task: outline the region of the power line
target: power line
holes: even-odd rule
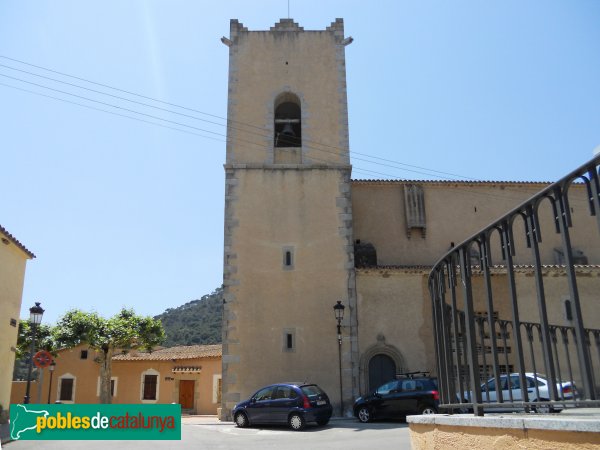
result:
[[[93,110],[153,125],[220,142],[227,142],[228,138],[225,135],[212,132],[226,139],[222,139],[211,136],[207,136],[187,130],[162,124],[116,112],[107,110],[45,94],[2,83],[0,85],[39,96],[83,107]],[[199,128],[177,122],[146,114],[124,108],[73,94],[67,93],[66,94],[105,105],[142,115],[159,120],[165,121],[185,127],[190,127],[202,131],[206,131]],[[364,173],[369,173],[402,181],[410,181],[396,175],[372,170],[352,165],[353,171]],[[523,198],[510,197],[497,195],[489,193],[472,191],[460,188],[455,189],[469,194],[505,200],[509,199],[523,202]],[[65,92],[27,81],[1,74],[2,76],[63,93]],[[313,160],[328,163],[331,161],[311,155],[310,159]],[[241,141],[263,148],[267,148],[263,144],[247,141]],[[579,204],[586,204],[574,198],[570,203]],[[417,182],[420,180],[413,180]]]
[[[168,119],[163,118],[131,109],[83,96],[30,81],[0,73],[0,76],[25,83],[45,89],[82,99],[92,102],[129,112],[134,114],[138,114],[146,117],[176,125],[193,129],[198,131],[228,138],[224,134],[208,130]],[[416,170],[399,167],[375,161],[370,161],[366,159],[358,157],[354,157],[354,159],[377,165],[384,166],[428,176],[436,176],[439,178],[451,179],[440,175],[434,175]],[[240,138],[235,138],[235,140],[264,148],[268,148],[266,145]],[[307,146],[307,147],[317,151],[331,153],[337,156],[337,152],[330,151]],[[319,159],[317,158],[313,156],[314,159]]]
[[[0,64],[3,67],[53,81],[61,83],[100,94],[171,113],[217,125],[222,126],[246,133],[255,134],[265,138],[272,138],[272,134],[267,130],[262,127],[221,117],[217,115],[207,113],[199,110],[168,102],[104,84],[51,69],[6,56],[0,54],[0,58],[6,59],[26,65],[103,87],[163,104],[226,121],[226,124],[222,124],[164,108],[133,100],[111,94],[53,78],[48,77],[12,67]],[[475,178],[414,165],[353,151],[353,154],[401,166],[411,167],[413,169],[418,169],[434,173],[428,174],[418,171],[376,162],[354,157],[356,159],[383,166],[392,167],[399,169],[430,176],[449,179],[449,177],[442,177],[434,174],[448,175],[455,177],[471,180],[478,180]],[[313,144],[323,147],[327,147],[336,151],[329,152],[338,155],[350,154],[350,151],[342,148],[305,139],[304,144]],[[242,126],[260,130],[262,133],[254,133],[250,131],[232,127],[229,123],[234,123]],[[304,145],[314,150],[326,152],[326,150],[314,147],[309,145]]]
[[[67,103],[110,114],[157,126],[205,138],[215,140],[220,142],[224,142],[223,140],[210,136],[206,136],[201,134],[186,130],[142,119],[111,111],[106,110],[81,103],[75,102],[60,98],[25,89],[0,82],[0,85],[44,97]]]

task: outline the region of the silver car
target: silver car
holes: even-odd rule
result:
[[[523,392],[521,388],[520,378],[518,373],[500,375],[499,380],[499,385],[500,389],[497,388],[495,379],[491,378],[485,383],[481,385],[482,399],[483,403],[497,403],[499,400],[498,390],[502,391],[502,398],[504,402],[510,402],[512,393],[512,401],[515,402],[523,401]],[[543,374],[525,373],[525,379],[529,402],[542,402],[550,400],[549,385],[548,379]],[[570,382],[556,382],[558,396],[556,400],[573,400],[579,398],[576,386]],[[532,408],[540,412],[550,412],[552,408],[547,405],[540,405]],[[469,398],[474,398],[471,393],[465,391],[463,395],[463,401],[469,402]],[[492,410],[497,411],[509,409],[514,410],[514,407],[500,408],[494,408]]]

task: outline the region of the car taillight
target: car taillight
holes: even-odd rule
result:
[[[435,390],[433,392],[432,390],[433,399],[437,401],[439,401],[439,391]]]
[[[568,385],[570,386],[564,386],[562,389],[563,393],[572,393],[572,386]]]
[[[310,404],[309,400],[307,396],[304,396],[303,399],[303,408],[307,409],[310,408]]]

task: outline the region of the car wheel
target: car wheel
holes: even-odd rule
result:
[[[554,412],[554,408],[550,405],[539,405],[531,407],[533,410],[538,413],[545,414],[553,413]],[[547,399],[540,399],[540,401],[550,401]]]
[[[293,430],[298,431],[304,429],[305,425],[306,424],[304,419],[303,416],[298,413],[294,413],[289,417],[288,421],[289,425]]]
[[[320,419],[315,422],[320,426],[323,426],[328,424],[329,422],[329,418],[325,419]]]
[[[420,411],[420,414],[425,415],[433,414],[437,414],[437,410],[435,407],[431,406],[422,406],[419,411]]]
[[[242,428],[249,426],[248,425],[248,420],[246,415],[243,412],[239,412],[235,415],[234,420],[235,422],[237,427]]]
[[[370,421],[371,419],[371,414],[369,408],[365,406],[362,406],[358,411],[357,417],[362,423],[366,423]]]

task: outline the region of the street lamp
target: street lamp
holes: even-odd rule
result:
[[[48,399],[47,403],[50,404],[51,396],[52,383],[53,375],[54,369],[55,371],[56,362],[53,360],[50,364],[48,368],[48,369],[50,373],[49,387],[48,394]]]
[[[342,369],[341,348],[342,344],[341,323],[343,319],[345,307],[339,299],[333,307],[335,315],[337,322],[338,346],[339,372],[340,398],[340,402],[341,416],[344,416],[343,401],[342,378]]]
[[[26,391],[24,399],[24,404],[30,404],[30,388],[31,376],[35,346],[35,338],[37,326],[41,323],[44,310],[40,305],[40,302],[35,302],[34,306],[30,308],[30,322],[32,329],[32,339],[30,353]]]

